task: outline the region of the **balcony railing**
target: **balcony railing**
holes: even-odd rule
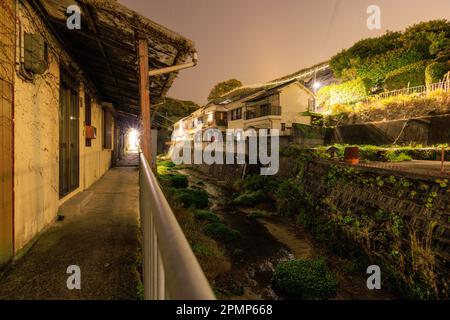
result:
[[[140,153],[140,175],[139,179],[140,189],[140,209],[143,238],[143,250],[144,266],[143,270],[144,280],[144,298],[148,300],[162,300],[166,299],[179,300],[214,300],[215,297],[206,278],[165,197],[144,155]]]
[[[228,122],[226,119],[216,119],[216,121],[215,121],[217,126],[227,126]]]
[[[257,108],[253,110],[249,110],[245,112],[245,118],[246,120],[253,119],[261,117],[270,116],[281,116],[281,107],[279,106],[270,106],[272,107],[262,108]]]

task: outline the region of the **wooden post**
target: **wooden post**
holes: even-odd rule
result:
[[[441,153],[441,174],[445,174],[445,148],[446,147],[442,146]]]
[[[148,63],[149,59],[148,54],[148,46],[147,39],[139,36],[138,41],[138,56],[139,66],[140,88],[140,95],[141,117],[141,147],[144,154],[148,162],[152,164],[151,153],[151,128],[150,105],[149,78],[149,67]]]

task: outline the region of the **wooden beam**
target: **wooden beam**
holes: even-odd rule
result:
[[[152,163],[151,154],[151,127],[150,104],[149,79],[148,73],[149,69],[148,45],[147,41],[148,40],[142,37],[138,37],[138,52],[139,72],[140,94],[141,116],[141,147],[146,158],[150,165]]]

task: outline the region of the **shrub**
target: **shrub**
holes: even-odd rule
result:
[[[324,105],[329,107],[334,105],[354,103],[366,97],[369,92],[368,87],[370,87],[367,81],[358,78],[353,80],[336,85],[332,85],[324,87],[317,92],[318,100]]]
[[[243,183],[243,186],[245,190],[251,191],[266,190],[270,190],[274,180],[272,176],[254,175],[250,175],[245,178],[245,179]]]
[[[174,163],[171,161],[161,161],[156,164],[159,166],[165,167],[169,168],[172,168],[176,166],[175,163]]]
[[[264,201],[265,199],[265,195],[263,191],[262,190],[258,190],[256,191],[247,191],[241,194],[231,201],[232,206],[233,205],[242,206],[253,206],[258,204]]]
[[[423,61],[416,63],[405,66],[394,71],[390,72],[386,75],[384,87],[388,90],[395,90],[404,88],[408,87],[413,87],[420,86],[425,84],[425,76],[426,62]]]
[[[394,150],[390,151],[388,151],[386,152],[386,156],[387,160],[391,162],[395,162],[412,161],[413,159],[411,156],[403,152],[400,152],[400,153]]]
[[[415,63],[419,62],[428,58],[427,50],[423,48],[401,48],[399,49],[392,50],[383,54],[370,57],[362,60],[362,61],[358,68],[358,76],[370,80],[374,84],[381,84],[389,73]]]
[[[287,215],[296,214],[300,207],[304,204],[305,200],[305,195],[304,190],[301,184],[295,179],[287,179],[280,182],[275,192],[277,201],[277,206],[279,213]]]
[[[434,83],[440,82],[448,71],[449,67],[447,63],[437,62],[433,62],[426,67],[425,74],[425,80],[427,85]]]
[[[214,256],[215,254],[214,250],[207,246],[209,245],[202,243],[193,243],[191,247],[196,256],[209,257]]]
[[[336,295],[338,288],[338,284],[333,275],[329,272],[325,262],[323,259],[312,260],[300,259],[298,260],[292,260],[280,263],[276,268],[273,278],[273,282],[275,287],[282,292],[290,296],[297,297],[309,300],[322,300],[331,298]]]
[[[194,217],[199,220],[202,220],[210,222],[219,222],[220,220],[219,216],[207,210],[198,210],[194,211]]]
[[[204,190],[198,189],[186,188],[188,189],[175,189],[175,199],[182,204],[186,208],[192,207],[200,209],[204,209],[208,207],[209,204],[208,195]]]
[[[360,149],[360,155],[362,159],[369,161],[382,161],[383,159],[382,152],[379,147],[370,145],[365,145],[367,146],[361,146]]]
[[[204,229],[205,234],[215,239],[224,241],[225,242],[230,242],[239,239],[241,235],[239,231],[231,228],[221,223],[212,223],[207,225]]]
[[[265,211],[254,211],[250,213],[249,212],[248,217],[252,219],[257,219],[264,218],[270,216],[270,213],[269,213]]]
[[[173,188],[187,188],[188,186],[188,178],[186,175],[176,174],[162,174],[159,176],[160,180],[168,182],[169,186]]]

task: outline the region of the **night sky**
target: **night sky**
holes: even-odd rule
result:
[[[326,60],[342,49],[350,46],[359,39],[381,35],[387,30],[401,30],[410,25],[423,21],[446,18],[450,20],[450,0],[445,0],[119,0],[122,4],[194,41],[199,54],[199,65],[194,69],[182,71],[168,94],[172,97],[194,101],[203,105],[210,90],[216,83],[231,78],[237,78],[245,84],[249,84],[265,82]],[[368,16],[366,12],[369,5],[379,5],[382,11],[382,30],[368,30],[366,23]]]

